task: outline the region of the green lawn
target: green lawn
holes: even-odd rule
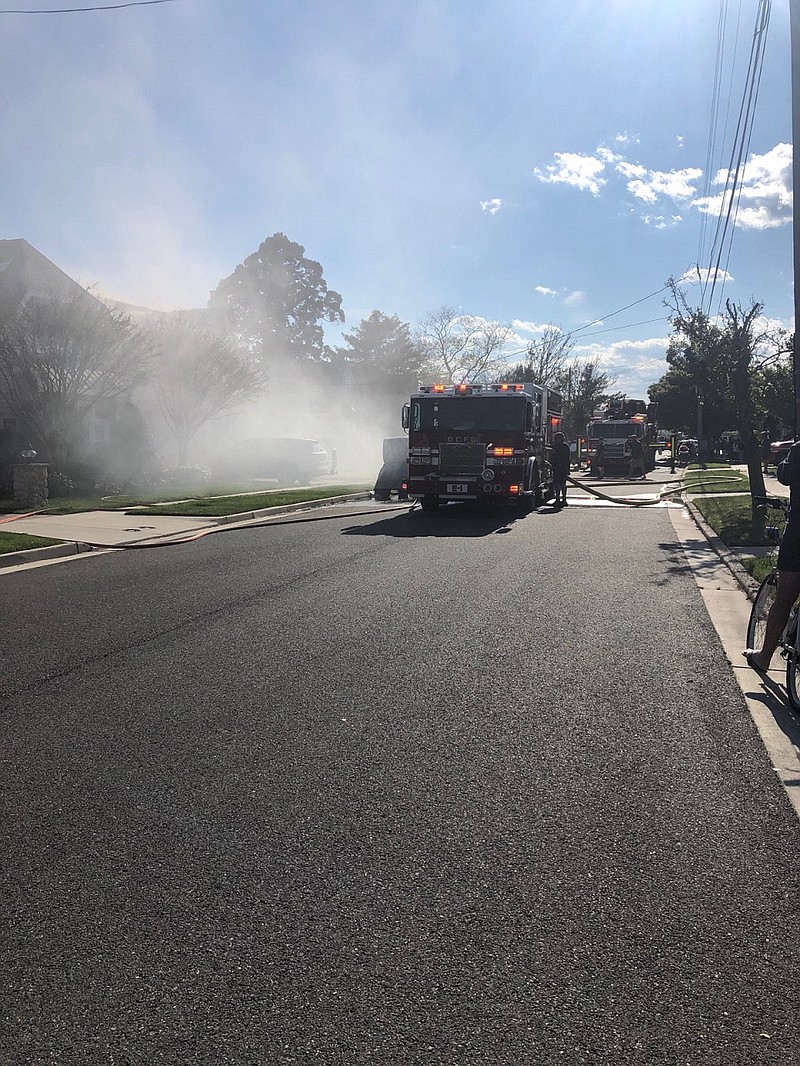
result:
[[[749,493],[750,489],[749,479],[746,473],[730,468],[727,464],[709,463],[704,469],[694,464],[687,469],[684,484],[686,492],[694,494]]]
[[[0,554],[4,554],[55,545],[63,543],[62,541],[20,533],[18,534],[0,531]]]
[[[741,560],[742,565],[747,572],[759,583],[772,571],[774,564],[772,557],[746,557]]]
[[[154,491],[135,495],[108,497],[58,498],[51,500],[46,510],[47,514],[72,514],[98,510],[127,510],[137,507],[137,513],[201,516],[225,515],[307,500],[313,500],[356,492],[369,491],[372,485],[330,485],[305,489],[278,489],[269,491],[242,489],[238,491],[228,486],[210,488],[199,493],[196,488],[165,491]],[[0,500],[0,514],[17,513],[20,509],[14,500]],[[152,511],[138,509],[153,507]]]
[[[751,499],[749,495],[737,497],[711,497],[695,499],[693,503],[724,543],[729,546],[763,546],[772,543],[763,534],[764,518],[758,517],[754,525],[752,518]]]
[[[162,515],[208,517],[230,515],[290,504],[330,498],[355,493],[367,492],[372,487],[365,485],[337,485],[317,488],[280,490],[266,493],[199,498],[139,508],[134,512],[138,515]]]

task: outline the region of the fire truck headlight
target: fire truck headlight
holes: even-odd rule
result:
[[[488,482],[493,480],[495,476],[494,470],[490,468],[485,468],[481,475],[483,479]]]

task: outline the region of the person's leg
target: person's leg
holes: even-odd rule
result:
[[[775,599],[768,614],[763,645],[761,649],[752,649],[753,654],[748,656],[759,669],[764,670],[768,669],[786,623],[792,606],[800,594],[800,571],[779,571]]]

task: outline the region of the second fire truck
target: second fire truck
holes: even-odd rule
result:
[[[654,468],[656,451],[659,446],[656,418],[657,404],[638,399],[630,399],[625,396],[612,398],[604,408],[597,412],[586,428],[587,446],[592,467],[598,440],[602,440],[604,447],[604,464],[606,470],[628,473],[630,465],[630,455],[626,444],[632,436],[637,438],[643,446],[644,466],[647,473]]]
[[[409,450],[408,495],[420,501],[424,510],[436,509],[442,501],[459,500],[484,501],[495,504],[514,504],[527,511],[552,496],[551,445],[561,423],[562,401],[560,394],[532,383],[421,385],[403,409],[403,427],[407,429]]]

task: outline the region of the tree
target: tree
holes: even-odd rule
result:
[[[134,325],[122,310],[109,308],[86,291],[78,290],[69,298],[53,294],[32,298],[12,317],[0,323],[0,395],[38,447],[63,471],[75,451],[79,449],[87,415],[102,402],[123,396],[144,379],[155,364],[156,354],[152,344]]]
[[[607,396],[609,387],[614,384],[615,379],[606,372],[600,369],[600,357],[588,359],[575,360],[567,366],[567,380],[564,398],[563,420],[564,432],[570,437],[582,436],[585,432],[586,427],[596,409]]]
[[[683,292],[671,281],[673,297],[671,321],[675,335],[668,350],[667,359],[675,373],[671,386],[694,391],[696,404],[703,403],[705,438],[715,440],[726,428],[738,430],[748,468],[752,496],[765,495],[759,437],[763,416],[757,400],[759,382],[765,372],[776,365],[787,348],[785,332],[771,330],[762,320],[763,305],[753,300],[747,309],[730,300],[726,301],[724,313],[713,322],[703,310],[690,308]],[[651,398],[657,398],[651,388]]]
[[[540,339],[531,341],[527,349],[527,360],[518,364],[499,380],[504,381],[533,382],[542,386],[552,388],[564,394],[568,383],[568,357],[574,343],[570,335],[563,333],[557,326],[547,325],[544,330]]]
[[[234,334],[242,346],[262,363],[317,364],[327,361],[331,354],[325,345],[322,321],[344,321],[340,294],[328,289],[320,263],[305,258],[305,249],[280,232],[268,238],[211,293],[209,307]]]
[[[498,375],[505,365],[500,353],[511,335],[511,328],[473,316],[459,314],[455,308],[444,305],[425,316],[415,333],[415,342],[423,353],[431,377],[452,384],[481,381]]]
[[[424,360],[424,355],[411,336],[410,326],[395,316],[388,316],[375,309],[369,317],[362,320],[352,333],[343,335],[348,347],[336,347],[335,353],[342,366],[351,372],[353,376],[392,393],[408,393],[417,385]]]
[[[180,466],[187,466],[191,441],[201,427],[214,419],[239,409],[264,391],[266,384],[265,371],[231,341],[180,315],[153,328],[162,356],[153,384],[160,411],[177,444],[177,461]]]
[[[786,352],[779,355],[775,362],[756,371],[753,378],[758,423],[769,436],[771,440],[784,439],[792,435],[795,408],[794,401],[794,385],[792,355],[793,340],[790,336],[786,342]]]

